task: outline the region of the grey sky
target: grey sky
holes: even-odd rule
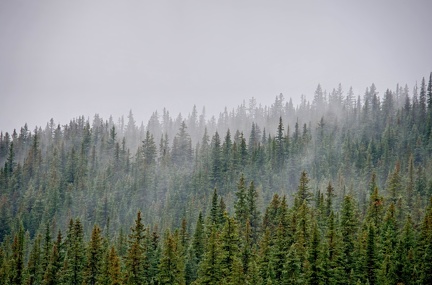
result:
[[[174,117],[180,112],[187,116],[195,103],[199,111],[205,104],[208,114],[217,113],[227,105],[230,109],[253,96],[261,104],[270,104],[281,91],[286,98],[293,97],[296,103],[302,93],[311,99],[318,82],[329,91],[340,82],[346,91],[352,85],[357,94],[363,94],[366,87],[374,82],[380,92],[399,83],[411,86],[432,71],[432,1],[250,1],[148,1],[138,0],[120,1],[0,0],[0,130],[9,132],[27,123],[32,131],[36,124],[44,127],[51,117],[61,125],[80,115],[92,118],[96,112],[106,119],[111,113],[115,119],[132,109],[136,120],[146,122],[153,111],[166,107]]]

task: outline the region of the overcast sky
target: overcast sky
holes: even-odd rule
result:
[[[0,0],[0,130],[9,132],[27,123],[32,131],[36,125],[44,127],[51,117],[57,123],[66,124],[71,119],[81,115],[92,119],[96,112],[106,119],[111,115],[116,119],[132,110],[138,123],[142,121],[146,124],[152,112],[166,107],[174,117],[180,112],[186,116],[196,103],[199,113],[204,105],[209,114],[218,113],[226,106],[230,109],[253,96],[263,105],[269,105],[280,92],[287,98],[293,97],[295,104],[302,93],[311,99],[318,83],[329,91],[341,83],[346,92],[351,85],[357,94],[363,95],[365,88],[374,82],[381,93],[387,88],[395,88],[396,83],[412,85],[432,71],[432,0],[402,1],[269,1],[209,1],[160,1],[129,0],[125,1]]]

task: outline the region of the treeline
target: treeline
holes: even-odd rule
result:
[[[346,196],[350,196],[357,213],[357,225],[364,225],[375,187],[382,191],[385,210],[391,204],[395,205],[399,227],[404,223],[409,214],[414,231],[418,236],[432,192],[432,109],[432,73],[427,84],[424,78],[410,93],[408,87],[387,90],[381,99],[374,85],[366,89],[363,98],[355,97],[351,89],[345,96],[341,86],[329,93],[318,87],[312,103],[304,99],[296,109],[280,95],[270,107],[257,106],[255,101],[251,100],[248,108],[243,104],[231,112],[225,111],[216,119],[205,120],[205,114],[198,115],[195,108],[185,120],[180,115],[174,120],[165,109],[161,119],[155,112],[147,125],[137,126],[130,112],[127,123],[104,120],[97,115],[92,120],[80,117],[63,126],[56,125],[52,119],[44,129],[40,128],[31,131],[25,126],[18,132],[0,134],[0,224],[0,240],[7,249],[13,242],[13,237],[22,232],[28,245],[35,243],[39,235],[46,235],[47,224],[51,235],[59,230],[67,234],[69,220],[78,221],[84,235],[89,237],[96,223],[111,246],[115,240],[125,239],[128,226],[140,211],[143,223],[158,228],[150,230],[157,235],[181,227],[183,219],[188,222],[188,234],[194,233],[200,212],[204,217],[209,216],[214,208],[212,197],[215,188],[222,199],[223,209],[231,216],[236,213],[237,198],[235,194],[240,177],[253,182],[258,197],[256,204],[257,211],[265,212],[265,206],[272,202],[275,194],[284,197],[291,210],[295,209],[295,194],[298,188],[298,174],[306,171],[310,176],[308,187],[314,198],[314,208],[319,209],[320,196],[331,182],[334,196],[331,209],[340,216]],[[311,214],[310,219],[318,219],[322,243],[326,233],[323,223],[316,214]],[[240,237],[245,224],[244,220],[237,223]],[[256,242],[262,239],[265,232],[262,228]],[[355,280],[365,281],[364,277],[356,276]],[[211,226],[206,233],[210,239]],[[378,236],[378,226],[374,230]]]
[[[390,200],[384,200],[372,179],[370,196],[366,212],[362,214],[351,194],[344,196],[338,211],[334,211],[335,197],[333,186],[329,183],[324,193],[313,194],[310,190],[309,179],[306,172],[302,172],[292,205],[288,206],[287,197],[275,194],[262,216],[257,207],[258,194],[253,182],[247,183],[244,176],[240,177],[235,194],[234,215],[228,215],[224,201],[214,190],[210,210],[205,219],[200,211],[193,233],[188,220],[183,218],[180,228],[165,231],[161,237],[157,227],[146,226],[139,211],[130,230],[114,238],[95,224],[89,237],[85,237],[82,221],[71,218],[64,237],[60,230],[55,237],[51,230],[53,225],[47,224],[44,234],[38,234],[32,242],[22,224],[14,236],[5,240],[0,249],[0,284],[200,284],[392,284],[432,284],[432,199],[429,204],[419,224],[414,223],[408,210]]]

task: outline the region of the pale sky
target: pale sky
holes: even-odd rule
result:
[[[36,125],[44,127],[51,118],[63,125],[81,114],[92,119],[96,112],[107,120],[110,114],[116,119],[132,110],[138,124],[142,121],[146,124],[152,112],[166,107],[174,117],[181,111],[185,117],[196,103],[199,113],[204,105],[208,114],[218,114],[226,106],[230,109],[254,96],[262,105],[270,105],[279,93],[297,102],[302,93],[311,99],[318,83],[329,92],[341,82],[345,92],[352,86],[357,94],[363,95],[367,86],[374,82],[381,94],[388,88],[394,89],[397,83],[412,86],[432,72],[432,0],[318,1],[244,1],[202,1],[89,0],[0,0],[0,132],[18,130],[27,122],[32,131]]]

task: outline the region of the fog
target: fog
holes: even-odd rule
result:
[[[299,104],[301,93],[311,99],[318,83],[329,91],[341,83],[346,91],[352,85],[355,95],[364,94],[366,87],[374,82],[381,95],[388,88],[394,88],[397,83],[413,86],[419,78],[428,76],[432,70],[431,1],[324,1],[212,1],[30,1],[0,1],[0,131],[10,131],[27,123],[31,130],[36,126],[43,126],[53,117],[56,123],[65,124],[71,119],[81,115],[92,118],[96,112],[105,118],[126,115],[132,109],[137,122],[147,122],[153,111],[166,107],[172,115],[180,112],[187,116],[195,103],[199,111],[205,105],[208,116],[222,112],[225,106],[233,107],[254,96],[259,104],[269,105],[280,92],[287,98],[292,97],[295,104]]]

